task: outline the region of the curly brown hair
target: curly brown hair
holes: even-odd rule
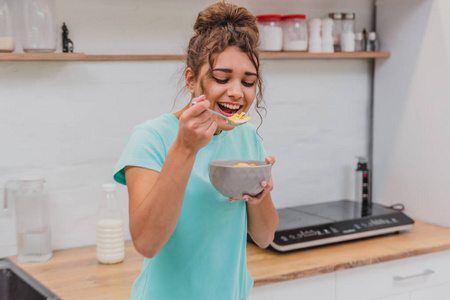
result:
[[[192,68],[194,75],[194,79],[198,79],[201,67],[207,62],[209,65],[209,71],[207,75],[212,76],[213,65],[216,57],[228,47],[233,46],[238,48],[247,54],[252,63],[255,67],[257,75],[257,91],[255,108],[262,122],[262,116],[261,111],[266,112],[265,104],[262,93],[263,87],[263,81],[260,75],[259,69],[260,65],[259,56],[259,33],[256,17],[245,8],[230,4],[223,1],[211,5],[199,13],[193,28],[194,32],[188,44],[187,53],[186,68]]]

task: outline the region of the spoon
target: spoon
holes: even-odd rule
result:
[[[225,119],[226,119],[227,123],[228,124],[235,127],[241,125],[242,125],[249,121],[249,119],[245,120],[234,121],[230,119],[230,118],[223,115],[217,112],[210,109],[208,109],[212,114],[216,115]],[[198,102],[192,102],[192,105],[194,105]]]
[[[249,119],[245,120],[241,120],[235,121],[231,120],[230,118],[223,115],[217,112],[210,109],[208,109],[212,114],[216,115],[225,119],[226,119],[227,123],[228,124],[235,127],[240,125],[244,124],[249,121]]]

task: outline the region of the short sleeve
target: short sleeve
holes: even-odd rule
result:
[[[150,127],[136,127],[131,133],[127,141],[123,151],[117,163],[114,168],[114,180],[122,184],[126,185],[124,170],[125,166],[135,166],[153,170],[159,172],[161,171],[166,155],[166,149],[160,134],[154,129]]]

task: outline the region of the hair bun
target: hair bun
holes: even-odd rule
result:
[[[218,27],[233,28],[245,27],[258,32],[256,18],[243,7],[239,7],[235,5],[223,2],[219,2],[208,7],[199,13],[198,17],[194,25],[194,29],[197,34],[201,34],[212,30]]]

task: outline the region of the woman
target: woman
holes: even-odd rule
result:
[[[260,182],[264,190],[256,196],[243,195],[243,199],[227,199],[216,191],[209,180],[208,171],[208,161],[220,159],[246,159],[265,160],[273,164],[276,159],[267,156],[254,126],[249,124],[233,127],[227,124],[225,119],[212,115],[208,108],[229,116],[249,110],[261,85],[257,48],[258,42],[258,31],[255,17],[244,8],[221,2],[212,5],[199,13],[188,48],[185,76],[186,86],[192,96],[189,104],[177,113],[164,115],[137,126],[130,135],[123,153],[115,168],[115,180],[128,186],[129,199],[130,230],[135,249],[146,257],[142,271],[132,289],[132,299],[190,299],[241,300],[247,298],[253,286],[253,281],[246,267],[246,240],[247,231],[258,246],[265,248],[271,242],[278,224],[278,216],[271,199],[270,192],[273,188],[272,180]],[[258,92],[256,107],[260,108],[261,96]]]

